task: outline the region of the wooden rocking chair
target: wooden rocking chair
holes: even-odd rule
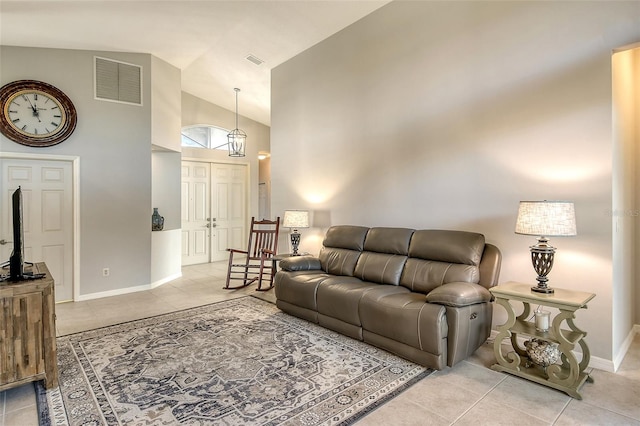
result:
[[[230,253],[229,258],[228,273],[226,283],[223,289],[236,289],[245,287],[258,280],[258,287],[255,291],[267,291],[273,287],[273,277],[275,273],[272,258],[277,252],[278,236],[280,224],[279,216],[275,221],[265,220],[257,221],[252,217],[247,250],[227,249]],[[266,275],[270,283],[267,288],[262,288],[262,280]],[[242,281],[242,285],[230,286],[231,280],[237,280]],[[244,256],[240,262],[237,255]],[[237,258],[236,263],[234,263],[234,256]]]

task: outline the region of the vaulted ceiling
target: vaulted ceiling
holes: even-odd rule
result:
[[[182,70],[182,90],[231,110],[235,110],[235,87],[240,88],[239,101],[240,114],[267,125],[270,125],[270,73],[273,68],[344,28],[387,3],[389,1],[269,1],[93,1],[87,0],[65,1],[8,1],[0,0],[0,45],[149,53]],[[265,62],[258,65],[246,59],[249,54]]]

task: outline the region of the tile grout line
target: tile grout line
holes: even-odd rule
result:
[[[454,425],[471,410],[476,406],[483,400],[502,383],[506,380],[508,376],[504,373],[504,377],[488,390],[483,394],[480,397],[480,398],[467,409],[457,417],[454,421],[450,423],[450,425]]]
[[[594,404],[586,402],[583,399],[581,402],[590,406],[593,407],[610,412],[611,413],[621,416],[634,421],[635,422],[640,422],[640,419],[635,418],[619,411],[614,410],[609,408]]]
[[[553,425],[555,425],[562,415],[563,415],[570,404],[572,402],[573,398],[570,397],[568,401],[565,404],[560,412],[551,423]]]

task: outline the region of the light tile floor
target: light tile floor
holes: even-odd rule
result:
[[[495,360],[491,343],[484,344],[471,358],[443,371],[435,372],[359,421],[357,425],[514,425],[640,425],[640,335],[636,337],[617,374],[594,369],[591,374],[595,381],[582,386],[583,400],[576,400],[558,391],[490,369]],[[137,293],[94,300],[56,305],[58,336],[244,296],[249,294],[274,302],[273,290],[266,292],[255,292],[255,285],[239,290],[222,290],[226,269],[226,262],[184,267],[182,277],[155,289]],[[0,426],[29,426],[38,424],[33,386],[29,384],[0,393]]]

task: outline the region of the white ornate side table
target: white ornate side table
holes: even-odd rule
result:
[[[505,372],[560,390],[577,399],[582,399],[579,389],[585,381],[593,382],[593,380],[585,371],[589,363],[590,355],[589,349],[584,339],[587,333],[579,329],[574,323],[575,313],[578,309],[587,308],[587,304],[596,294],[556,288],[554,293],[548,294],[531,292],[531,284],[509,282],[490,289],[498,304],[504,307],[508,316],[506,323],[500,326],[494,342],[494,353],[498,362],[492,366],[493,370]],[[544,368],[531,362],[526,350],[517,340],[520,334],[558,345],[561,364],[552,364]],[[554,317],[547,331],[539,331],[530,319],[534,316],[530,305],[539,305],[560,310]],[[524,309],[520,315],[516,315],[511,301],[522,302]],[[503,354],[502,341],[509,338],[513,350]],[[573,350],[578,344],[582,351],[582,358],[579,364]],[[565,321],[568,329],[562,327]]]

